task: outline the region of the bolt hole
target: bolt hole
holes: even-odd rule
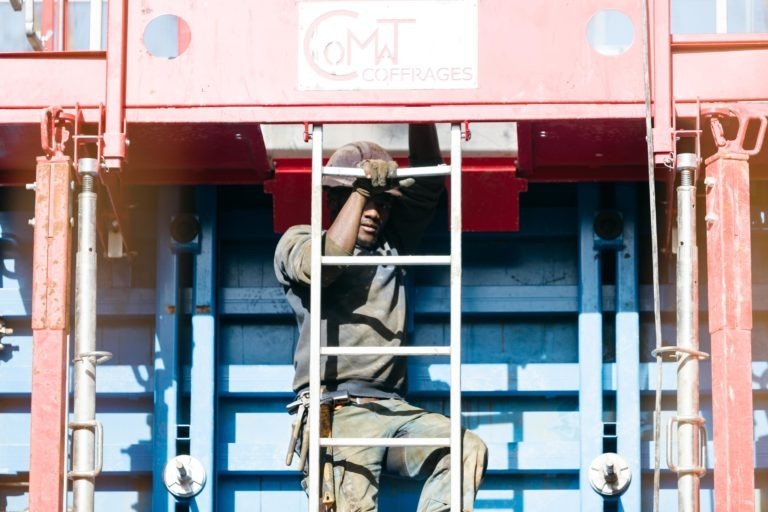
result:
[[[160,58],[173,59],[179,56],[187,50],[191,41],[191,32],[189,26],[186,21],[176,15],[166,14],[154,18],[148,23],[144,31],[143,38],[144,46],[151,55]]]
[[[587,39],[589,44],[594,50],[602,55],[611,56],[615,56],[623,54],[632,46],[635,37],[634,32],[634,27],[631,18],[622,12],[614,9],[606,9],[597,12],[589,21],[587,25]]]

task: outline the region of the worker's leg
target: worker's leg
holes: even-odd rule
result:
[[[386,451],[386,447],[355,447],[344,446],[333,448],[334,462],[334,475],[336,495],[337,512],[373,512],[377,510],[378,491],[383,458]],[[349,405],[336,410],[333,415],[332,436],[339,438],[374,438],[391,437],[399,422],[390,421],[391,417],[379,414],[362,406]]]
[[[426,479],[418,505],[418,512],[445,512],[450,510],[450,454],[448,448],[422,447],[390,448],[387,454],[386,472],[400,476],[421,479]],[[487,466],[487,448],[483,441],[472,432],[463,431],[463,482],[462,489],[463,497],[462,510],[469,511],[474,510],[474,500]],[[450,420],[441,414],[430,413],[401,401],[392,411],[393,416],[405,420],[396,433],[396,437],[450,437]]]

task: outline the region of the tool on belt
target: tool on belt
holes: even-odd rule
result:
[[[298,441],[300,435],[301,440],[299,459],[299,468],[305,470],[309,446],[309,429],[307,424],[308,412],[310,405],[309,391],[304,391],[292,402],[286,406],[289,413],[298,415],[292,426],[286,461],[286,465],[291,465]],[[336,406],[345,404],[350,402],[350,395],[345,391],[323,393],[320,402],[320,438],[330,438],[332,433],[332,412]],[[332,448],[328,447],[321,454],[323,476],[322,481],[322,504],[330,511],[335,504],[335,487],[333,467],[333,457]]]

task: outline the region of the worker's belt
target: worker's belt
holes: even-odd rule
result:
[[[347,391],[322,392],[320,403],[322,405],[331,405],[334,410],[349,404],[362,405],[386,399],[377,397],[366,397],[350,396]],[[309,391],[302,391],[295,400],[286,406],[287,411],[291,414],[296,413],[302,405],[306,408],[309,404]]]
[[[291,465],[295,449],[296,450],[299,439],[301,438],[299,468],[304,469],[308,453],[309,437],[307,425],[308,411],[310,405],[309,392],[305,390],[298,395],[296,400],[286,406],[289,413],[298,415],[291,428],[291,436],[286,457],[286,465]],[[320,437],[331,437],[331,416],[333,412],[349,404],[363,405],[383,399],[372,397],[353,397],[346,391],[322,392],[320,403]]]

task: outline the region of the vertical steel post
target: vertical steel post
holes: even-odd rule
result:
[[[98,174],[98,160],[89,158],[79,160],[78,171],[82,178],[82,190],[78,197],[78,240],[76,258],[75,303],[75,339],[73,417],[75,427],[72,434],[73,500],[73,512],[90,512],[94,511],[95,475],[93,471],[96,466],[95,448],[96,444],[95,410],[96,406],[96,320],[97,259],[96,218],[97,194],[93,191],[94,179]]]
[[[70,194],[71,166],[69,157],[58,154],[50,158],[42,157],[37,159],[32,288],[32,316],[33,346],[30,447],[30,511],[35,512],[59,511],[63,508],[65,489],[64,463],[65,459],[67,357],[67,346],[69,310],[71,246],[70,223],[71,198]]]
[[[61,50],[61,48],[56,48],[55,43],[58,39],[54,37],[56,30],[56,9],[55,0],[42,0],[41,11],[41,18],[40,33],[43,45],[42,51],[48,51]],[[34,2],[29,3],[34,4]]]
[[[701,461],[701,427],[703,420],[699,414],[699,378],[698,301],[698,249],[696,239],[696,192],[695,179],[698,166],[697,155],[686,153],[677,155],[677,169],[680,174],[680,184],[677,189],[677,213],[678,236],[677,247],[677,347],[686,350],[678,353],[677,376],[677,415],[676,419],[678,442],[678,511],[683,512],[697,512],[699,508]]]
[[[178,257],[171,251],[169,226],[172,216],[178,212],[179,193],[177,188],[164,189],[160,188],[157,195],[156,286],[156,305],[154,353],[154,382],[155,386],[153,412],[153,494],[152,511],[157,512],[171,512],[175,510],[175,499],[166,489],[163,478],[165,464],[176,455],[179,373],[178,362],[178,310],[179,306]]]
[[[194,499],[198,512],[213,512],[215,508],[215,498],[216,470],[215,460],[216,436],[217,396],[216,305],[216,281],[217,271],[216,258],[217,191],[216,187],[199,187],[197,195],[197,208],[200,220],[200,253],[195,257],[192,322],[192,353],[190,402],[190,455],[198,460],[204,467],[207,475],[207,483]]]
[[[634,481],[620,497],[619,512],[637,512],[641,510],[641,459],[640,376],[639,372],[640,360],[637,251],[636,230],[637,199],[635,186],[630,184],[617,184],[616,203],[621,205],[623,217],[623,247],[616,251],[616,316],[615,320],[616,332],[617,401],[617,452],[627,461]]]
[[[706,160],[706,215],[709,324],[711,344],[714,457],[715,511],[754,512],[754,444],[751,341],[752,318],[751,231],[748,155],[742,152],[722,151]]]
[[[579,371],[580,461],[580,511],[591,512],[603,510],[603,498],[593,490],[589,480],[589,469],[593,460],[603,452],[602,411],[602,355],[603,351],[602,312],[602,299],[600,281],[600,256],[594,245],[594,217],[598,200],[598,190],[594,184],[579,185],[578,199],[579,219],[579,313],[578,321]]]
[[[126,155],[126,138],[124,130],[125,116],[126,82],[126,63],[128,12],[127,8],[128,0],[110,0],[108,4],[106,66],[106,111],[103,155],[108,168],[119,171]]]

